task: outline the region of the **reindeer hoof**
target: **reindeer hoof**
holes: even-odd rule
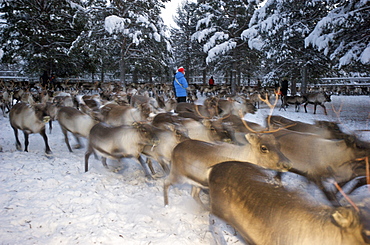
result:
[[[52,157],[53,155],[52,151],[48,150],[46,152],[45,150],[45,155],[48,157]]]

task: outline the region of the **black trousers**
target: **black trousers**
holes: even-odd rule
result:
[[[186,102],[186,96],[182,97],[177,97],[177,101],[178,103],[182,102]]]

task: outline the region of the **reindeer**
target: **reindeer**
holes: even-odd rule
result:
[[[11,109],[9,115],[10,124],[14,131],[16,142],[16,146],[17,150],[21,150],[21,144],[18,138],[18,129],[22,130],[24,134],[25,142],[25,151],[28,152],[28,148],[29,142],[28,138],[29,134],[38,133],[43,137],[45,145],[45,154],[49,157],[52,153],[48,143],[48,139],[45,130],[45,124],[51,118],[46,114],[44,106],[42,104],[31,106],[23,102],[21,102],[14,105]]]
[[[219,110],[218,116],[223,117],[230,114],[235,115],[237,115],[242,114],[243,116],[248,113],[254,114],[257,109],[256,108],[253,104],[246,99],[242,98],[242,101],[240,102],[236,100],[233,100],[229,98],[230,99],[226,100],[221,99],[217,101],[217,105]]]
[[[129,106],[123,106],[115,104],[110,103],[101,107],[101,112],[103,119],[104,122],[113,126],[127,125],[131,125],[136,122],[145,121],[146,121],[149,116],[150,112],[151,112],[149,107],[146,104],[140,105],[136,108]]]
[[[224,128],[220,127],[216,120],[205,118],[201,118],[201,120],[195,119],[189,117],[185,118],[166,112],[168,113],[159,113],[153,118],[152,125],[159,127],[163,129],[166,129],[168,123],[173,124],[179,124],[183,126],[187,130],[187,134],[191,139],[195,139],[209,142],[220,141],[231,141],[233,137],[228,131],[224,130]]]
[[[9,112],[12,105],[13,97],[13,92],[6,90],[8,91],[1,92],[1,94],[0,103],[4,118],[5,116],[6,118],[6,113],[8,113]]]
[[[211,212],[233,226],[241,235],[248,244],[258,244],[265,245],[276,244],[293,245],[297,244],[304,245],[318,244],[335,245],[341,245],[366,244],[370,243],[369,228],[369,211],[368,207],[361,208],[360,212],[351,207],[335,207],[319,202],[303,190],[289,190],[281,186],[272,185],[268,180],[269,176],[264,169],[252,163],[231,161],[220,163],[209,169],[209,189]]]
[[[65,142],[67,146],[69,151],[72,152],[72,149],[69,143],[68,132],[71,132],[77,141],[77,145],[73,148],[78,149],[82,148],[82,142],[80,141],[80,137],[88,138],[91,129],[94,125],[98,123],[98,121],[93,119],[90,115],[86,114],[75,108],[71,107],[63,107],[59,109],[57,117],[63,133],[64,134]]]
[[[141,108],[144,106],[150,108],[150,112],[153,113],[157,113],[161,110],[162,110],[159,106],[157,101],[155,98],[143,95],[133,95],[131,98],[130,105],[135,108]]]
[[[339,130],[338,124],[334,122],[328,122],[325,126],[323,122],[322,125],[323,126],[301,122],[302,121],[292,120],[285,117],[276,115],[272,115],[271,117],[270,115],[270,127],[277,128],[287,128],[287,129],[303,133],[307,133],[312,134],[319,135],[323,138],[330,139],[338,139],[335,134],[333,130],[329,130],[329,128],[335,129]]]
[[[286,128],[279,128],[272,131],[271,122],[275,119],[270,114],[266,120],[270,130],[265,132],[273,135],[280,146],[281,152],[291,161],[291,167],[290,171],[304,176],[315,183],[320,187],[330,200],[335,200],[334,193],[325,189],[322,181],[333,178],[339,183],[348,181],[354,177],[364,175],[364,164],[356,160],[370,155],[370,148],[362,148],[350,147],[345,140],[337,140],[325,139],[317,135],[301,133],[289,129],[290,126],[294,126],[294,124],[286,126]],[[267,102],[272,111],[274,107],[276,107]],[[253,131],[246,122],[245,126]]]
[[[370,155],[370,149],[365,147],[365,149],[348,146],[345,140],[339,140],[325,139],[318,135],[302,133],[286,129],[281,129],[272,133],[281,146],[280,151],[291,161],[291,167],[290,171],[304,176],[318,185],[324,192],[330,200],[335,200],[334,194],[324,188],[323,181],[333,177],[338,183],[346,182],[357,176],[364,176],[365,165],[360,161],[355,160]]]
[[[284,98],[282,102],[280,110],[283,108],[285,111],[288,104],[291,104],[295,106],[295,112],[299,112],[300,106],[301,105],[306,102],[306,97],[297,95],[293,95],[295,96],[284,96]]]
[[[197,105],[199,104],[181,102],[177,104],[175,111],[176,113],[180,113],[189,112],[196,114],[195,115],[199,117],[212,118],[216,116],[217,116],[217,107],[209,104],[209,103],[206,102],[210,100],[209,99],[204,101],[205,105]]]
[[[312,93],[303,95],[306,100],[305,104],[304,105],[305,112],[307,113],[307,109],[306,108],[308,104],[314,104],[314,113],[312,114],[316,114],[316,109],[317,105],[320,105],[324,110],[325,115],[327,115],[326,107],[325,107],[324,103],[327,102],[331,102],[331,100],[330,95],[325,93],[326,92],[319,92],[315,93]]]
[[[95,152],[102,156],[101,159],[104,167],[108,168],[106,161],[106,157],[113,159],[119,160],[122,158],[133,158],[138,159],[148,177],[151,176],[145,167],[145,162],[141,155],[145,146],[149,145],[153,148],[158,143],[158,139],[153,130],[153,126],[146,123],[140,123],[130,126],[125,125],[117,126],[112,126],[105,123],[98,123],[91,128],[88,138],[88,148],[85,154],[85,172],[88,172],[88,161],[91,154]]]
[[[171,159],[171,168],[170,173],[164,184],[164,203],[168,206],[168,195],[169,187],[175,184],[187,183],[193,185],[192,192],[192,196],[198,203],[202,203],[199,197],[200,189],[208,187],[208,169],[212,166],[220,162],[233,160],[240,161],[248,161],[261,166],[272,169],[285,170],[289,169],[290,163],[288,159],[279,151],[279,146],[273,136],[268,134],[245,134],[248,144],[242,145],[235,145],[227,143],[212,143],[196,140],[187,140],[180,143],[174,148]]]
[[[165,123],[161,125],[161,128],[154,129],[154,133],[158,139],[158,143],[154,147],[150,145],[145,146],[142,153],[147,157],[147,161],[153,159],[159,163],[166,174],[169,174],[171,155],[173,150],[176,145],[181,142],[185,140],[189,139],[187,131],[185,127],[180,124],[176,123],[172,124],[168,123]],[[152,164],[150,163],[147,165],[152,166]]]

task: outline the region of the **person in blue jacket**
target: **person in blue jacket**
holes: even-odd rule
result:
[[[186,79],[184,75],[185,74],[185,70],[183,67],[179,67],[181,68],[178,68],[177,72],[175,75],[174,84],[175,94],[178,103],[182,102],[186,102],[187,92],[186,88],[188,87],[188,84]]]

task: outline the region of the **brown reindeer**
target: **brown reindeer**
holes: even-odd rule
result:
[[[127,125],[131,125],[136,122],[145,121],[148,119],[150,113],[150,109],[146,104],[140,105],[136,108],[129,106],[124,106],[110,103],[105,105],[101,108],[101,113],[103,117],[103,121],[113,126]]]
[[[11,109],[9,115],[10,124],[14,131],[16,142],[16,146],[17,150],[21,150],[21,144],[18,138],[18,129],[23,131],[25,140],[25,151],[28,152],[29,139],[28,141],[29,134],[38,133],[43,137],[45,145],[45,155],[51,155],[52,153],[48,143],[48,139],[45,130],[45,123],[50,120],[50,116],[46,114],[44,105],[41,104],[32,106],[22,102],[21,102],[14,105]]]
[[[212,143],[195,140],[187,140],[178,144],[174,149],[172,154],[170,174],[164,184],[164,203],[168,206],[168,193],[170,186],[176,184],[187,183],[193,185],[192,196],[200,203],[199,193],[202,188],[208,188],[208,169],[212,166],[220,162],[233,160],[242,161],[248,161],[261,166],[272,169],[285,170],[289,169],[290,161],[279,151],[279,146],[273,136],[268,134],[245,134],[248,144],[242,145],[235,145],[227,143]]]
[[[63,133],[64,134],[65,142],[70,152],[72,152],[72,149],[69,143],[68,132],[71,132],[75,138],[78,144],[73,148],[78,149],[82,147],[82,142],[80,141],[80,137],[88,138],[91,128],[99,122],[93,118],[89,115],[88,115],[77,109],[72,107],[63,107],[59,109],[57,117]]]
[[[316,92],[318,93],[313,93],[302,95],[305,97],[306,101],[304,105],[305,112],[307,113],[307,108],[306,108],[308,104],[313,104],[314,106],[314,113],[312,114],[316,114],[316,109],[317,105],[320,105],[324,110],[325,115],[327,115],[326,107],[325,107],[324,103],[327,102],[331,102],[331,100],[330,95],[325,93],[326,92]]]
[[[98,123],[91,128],[88,140],[88,148],[85,154],[85,172],[88,172],[88,161],[91,154],[95,152],[102,156],[101,159],[104,167],[108,168],[106,161],[106,157],[117,160],[124,158],[133,158],[138,159],[146,173],[146,176],[151,176],[145,167],[145,162],[140,154],[143,152],[144,147],[148,145],[152,147],[158,144],[158,139],[153,130],[153,126],[146,123],[138,123],[132,126],[123,125],[121,126],[112,126],[105,123]]]
[[[332,245],[359,245],[370,243],[369,229],[368,225],[370,219],[368,207],[362,208],[360,214],[352,207],[335,207],[319,202],[303,190],[289,190],[281,186],[272,185],[268,179],[270,175],[258,166],[250,163],[233,161],[220,163],[212,167],[209,172],[209,188],[211,208],[211,212],[233,226],[241,235],[248,244],[255,244],[266,245],[275,244],[294,245],[298,244],[303,245],[319,244]],[[363,223],[368,224],[365,228]]]
[[[306,97],[298,95],[293,95],[295,96],[284,96],[282,102],[281,106],[279,110],[283,109],[286,110],[286,107],[290,104],[295,106],[295,111],[298,112],[299,112],[300,106],[306,102]]]
[[[333,178],[339,183],[347,182],[357,176],[365,176],[365,164],[361,161],[356,160],[370,155],[370,148],[358,148],[351,146],[349,146],[345,140],[329,139],[325,139],[320,136],[312,134],[302,133],[287,129],[282,129],[275,132],[271,133],[279,143],[281,152],[291,161],[291,167],[290,171],[303,175],[317,184],[325,193],[330,200],[335,200],[334,194],[324,188],[323,181]]]
[[[168,174],[170,170],[170,166],[171,156],[173,150],[177,144],[185,140],[189,139],[188,132],[184,126],[180,124],[176,123],[172,124],[168,123],[164,123],[160,128],[154,129],[154,133],[158,139],[158,143],[154,147],[150,145],[145,146],[142,153],[149,159],[146,160],[151,161],[152,158],[159,163],[166,174]],[[150,162],[149,167],[153,165]]]

